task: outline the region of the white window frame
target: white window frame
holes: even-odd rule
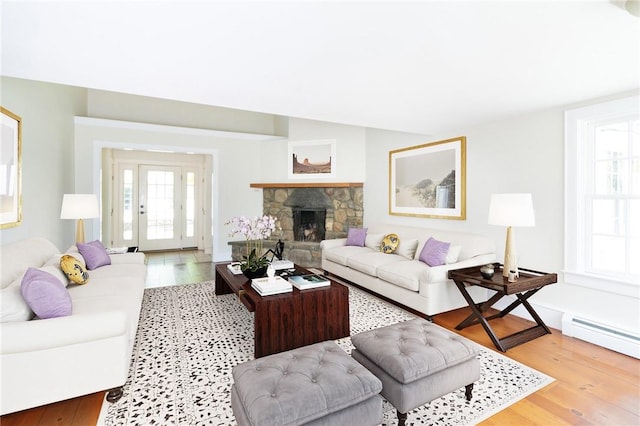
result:
[[[585,251],[590,249],[590,238],[586,229],[591,211],[588,207],[586,190],[588,181],[593,178],[593,174],[584,165],[592,158],[589,151],[592,147],[584,142],[586,128],[596,121],[612,120],[640,113],[639,96],[610,101],[572,110],[565,111],[565,208],[564,227],[565,231],[564,246],[564,282],[611,293],[640,298],[640,280],[635,277],[617,277],[611,274],[588,272]]]

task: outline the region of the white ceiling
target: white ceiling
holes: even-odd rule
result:
[[[547,108],[639,88],[639,20],[611,1],[475,1],[353,2],[288,2],[82,1],[2,1],[2,75],[296,117],[425,134],[434,134]]]

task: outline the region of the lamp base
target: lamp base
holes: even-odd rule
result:
[[[515,236],[514,231],[510,225],[507,229],[504,263],[503,274],[504,277],[509,277],[509,272],[514,271],[517,278],[518,274],[517,261],[517,256],[515,244]]]
[[[83,219],[79,219],[77,220],[76,239],[76,244],[79,243],[85,243],[85,239],[84,228]]]

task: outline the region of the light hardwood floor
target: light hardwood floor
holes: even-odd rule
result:
[[[628,426],[640,424],[640,361],[579,340],[563,336],[559,331],[553,329],[553,333],[509,350],[505,355],[556,378],[555,382],[484,421],[480,425],[596,425]],[[1,426],[26,425],[64,425],[83,426],[96,424],[104,394],[101,392],[0,417]],[[214,276],[214,265],[208,257],[199,252],[172,252],[168,253],[147,253],[148,272],[147,287],[154,287],[212,280]],[[532,323],[513,316],[492,321],[492,325],[499,335],[505,335],[526,327]],[[467,308],[437,315],[434,322],[452,330],[468,313]],[[461,334],[493,350],[493,345],[481,327],[477,325],[461,330]]]

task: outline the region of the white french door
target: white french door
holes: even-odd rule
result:
[[[197,246],[198,224],[195,217],[198,206],[199,183],[197,167],[131,164],[120,163],[115,181],[117,198],[114,204],[114,228],[116,235],[113,239],[115,245],[124,246],[136,245],[142,250],[166,250]]]
[[[181,171],[179,167],[139,166],[139,196],[138,200],[139,226],[139,246],[141,250],[160,250],[181,247],[180,234],[181,213],[180,211],[182,198],[180,181]]]

